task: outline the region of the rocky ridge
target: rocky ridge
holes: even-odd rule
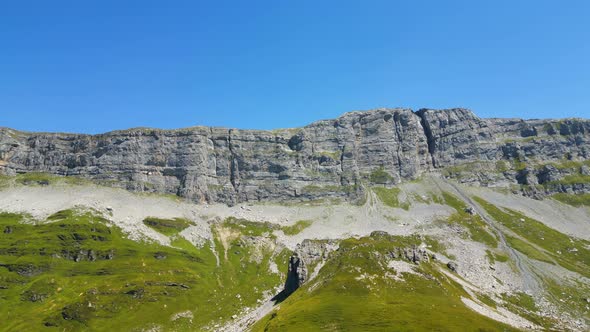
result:
[[[444,175],[465,182],[487,185],[523,185],[522,192],[530,196],[542,195],[549,192],[589,192],[590,187],[585,181],[558,183],[561,178],[589,173],[587,165],[575,165],[571,168],[554,166],[549,163],[582,162],[590,159],[590,120],[575,119],[553,120],[482,119],[467,109],[432,110],[424,109],[414,112],[409,109],[378,109],[373,111],[347,113],[334,120],[322,120],[301,128],[266,131],[200,127],[172,130],[139,128],[94,135],[51,133],[28,133],[6,128],[0,128],[0,174],[13,175],[32,172],[41,172],[64,176],[77,176],[128,190],[174,194],[196,202],[218,202],[231,205],[248,201],[305,201],[322,199],[356,201],[363,200],[366,185],[392,185],[419,177],[425,173],[442,171]]]

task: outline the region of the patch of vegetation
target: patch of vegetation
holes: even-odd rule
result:
[[[302,188],[302,192],[307,193],[315,194],[334,193],[342,193],[349,194],[354,192],[357,190],[357,186],[353,185],[346,186],[330,185],[318,186],[320,185],[307,185]]]
[[[168,219],[152,217],[148,217],[143,220],[144,224],[149,227],[165,235],[170,236],[177,234],[191,225],[191,223],[189,220],[182,218],[178,218]]]
[[[397,222],[401,219],[397,216],[390,216],[384,215],[383,217],[389,221],[393,222]]]
[[[274,202],[271,204],[279,204],[283,206],[299,207],[302,206],[325,206],[338,205],[343,203],[342,199],[330,197],[331,198],[323,198],[306,200],[294,201],[295,200],[289,201]],[[254,204],[265,205],[270,203],[262,203],[258,202]]]
[[[8,226],[12,224],[19,224],[24,218],[25,217],[21,214],[12,213],[6,212],[0,212],[0,220],[5,221],[2,223]]]
[[[11,177],[6,175],[0,174],[0,189],[3,188],[8,187],[10,185]]]
[[[67,218],[71,218],[75,215],[77,214],[75,210],[71,209],[67,209],[69,210],[61,210],[47,217],[47,220],[53,221],[67,219]]]
[[[299,220],[294,224],[290,226],[286,226],[282,227],[284,234],[292,236],[292,235],[296,235],[298,234],[306,228],[310,226],[311,226],[312,222],[311,220]]]
[[[421,240],[418,236],[402,237],[381,234],[358,239],[348,239],[341,242],[339,251],[333,253],[320,271],[316,279],[300,288],[282,303],[280,309],[273,312],[254,325],[251,331],[428,331],[457,331],[470,330],[476,327],[481,331],[516,331],[513,328],[480,315],[466,307],[461,301],[461,297],[470,298],[462,287],[437,270],[436,264],[424,263],[415,266],[416,274],[403,273],[401,281],[387,275],[387,263],[393,250],[419,244]]]
[[[476,295],[478,300],[485,304],[486,305],[495,309],[497,308],[497,304],[496,303],[489,295],[481,293],[477,294]]]
[[[551,135],[554,134],[554,130],[552,125],[549,123],[545,123],[543,126],[543,132],[544,130],[547,134]]]
[[[336,161],[340,161],[341,157],[341,151],[321,151],[317,153],[317,156],[321,157],[322,156],[326,156]]]
[[[447,167],[442,170],[442,175],[446,177],[461,177],[461,173],[472,173],[480,169],[485,168],[485,165],[480,162],[476,161],[477,162],[469,162]]]
[[[428,204],[434,204],[432,203],[439,204],[444,204],[444,200],[438,195],[432,192],[429,192],[424,195],[421,195],[417,193],[413,193],[411,194],[412,200],[419,203]]]
[[[452,178],[460,180],[465,178],[468,179],[472,178],[474,174],[480,174],[484,175],[479,180],[486,182],[486,178],[499,177],[503,177],[502,173],[506,172],[512,168],[512,163],[508,161],[500,161],[496,162],[486,161],[474,161],[472,162],[468,162],[446,167],[441,170],[442,175],[447,178]]]
[[[405,210],[409,210],[410,206],[409,202],[400,202],[398,197],[401,191],[399,188],[395,187],[391,188],[379,187],[373,187],[372,189],[380,200],[387,206],[395,208],[401,208]]]
[[[546,183],[549,185],[563,184],[564,185],[585,184],[590,183],[590,175],[574,174],[570,175],[568,175],[559,180],[553,181]]]
[[[559,281],[547,278],[546,277],[543,281],[544,287],[549,296],[550,299],[561,311],[569,313],[576,316],[586,317],[586,323],[590,322],[590,317],[588,317],[588,312],[586,299],[590,293],[590,285],[581,281],[568,280],[567,282],[563,280]]]
[[[520,158],[515,158],[513,161],[513,166],[516,171],[521,171],[526,169],[528,165],[527,164],[524,160],[523,162]]]
[[[504,139],[503,142],[504,143],[515,143],[513,142],[527,143],[536,140],[541,139],[537,136],[531,136],[527,137],[511,138]]]
[[[507,294],[506,293],[502,294],[502,299],[507,302],[514,304],[524,309],[534,312],[538,310],[538,309],[532,296],[522,292],[515,292],[517,293]]]
[[[511,245],[516,249],[528,255],[533,258],[548,262],[556,261],[563,267],[581,274],[585,276],[590,276],[590,241],[588,241],[571,237],[549,227],[542,223],[519,212],[511,209],[505,208],[502,209],[478,197],[473,198],[497,221],[518,235],[521,238],[507,237]],[[526,242],[532,243],[543,250],[542,252]],[[552,259],[547,259],[548,255]]]
[[[590,194],[574,194],[558,193],[551,196],[554,199],[566,204],[576,207],[586,206],[590,206]]]
[[[553,260],[546,254],[537,249],[531,245],[527,242],[519,238],[510,236],[506,236],[506,240],[510,247],[517,250],[528,257],[528,258],[533,259],[551,264],[554,264]]]
[[[224,221],[222,225],[225,227],[235,230],[243,234],[253,236],[270,236],[273,230],[280,228],[278,225],[267,222],[260,222],[252,221],[244,219],[232,217],[227,217]]]
[[[513,294],[502,293],[502,299],[509,310],[544,328],[551,331],[555,325],[555,320],[547,317],[541,316],[538,313],[538,308],[532,296],[522,292],[511,293]]]
[[[187,252],[197,254],[200,250],[201,249],[195,247],[192,243],[181,236],[177,235],[178,236],[172,236],[171,241],[171,245],[176,248],[181,249]],[[158,256],[157,253],[156,256]]]
[[[220,184],[207,184],[207,188],[212,191],[221,191],[225,189],[225,186]]]
[[[568,169],[575,170],[579,171],[582,166],[590,166],[590,160],[579,161],[571,160],[569,160],[566,155],[562,161],[556,162],[544,163],[537,166],[537,168],[541,168],[545,166],[546,165],[551,165],[558,169],[563,170]]]
[[[157,325],[163,330],[185,331],[204,330],[206,326],[227,321],[245,307],[253,307],[264,293],[283,283],[281,275],[270,273],[269,264],[276,262],[282,267],[288,256],[288,250],[278,251],[240,240],[242,233],[238,232],[238,239],[230,244],[228,259],[217,260],[213,251],[209,247],[197,248],[178,236],[172,240],[173,248],[154,243],[130,241],[120,229],[95,213],[63,210],[53,215],[50,222],[40,221],[35,224],[21,223],[25,216],[0,212],[0,309],[1,331],[36,331],[49,328],[61,331],[123,331],[146,330]],[[192,319],[172,319],[178,312],[190,312]],[[250,261],[255,252],[260,258],[259,262]],[[222,248],[216,238],[218,252]]]
[[[16,175],[14,179],[17,184],[26,185],[45,185],[61,183],[76,185],[82,185],[91,183],[91,181],[80,177],[70,176],[59,176],[51,174],[38,172],[30,172]]]
[[[507,262],[509,259],[508,255],[502,254],[495,252],[489,251],[491,250],[486,249],[486,257],[487,257],[490,264],[494,264],[496,261],[501,262]]]
[[[561,171],[562,174],[567,174],[562,178],[541,184],[545,187],[549,187],[567,185],[569,186],[577,184],[586,184],[590,183],[590,176],[583,174],[582,167],[590,167],[590,160],[579,161],[573,160],[569,160],[570,156],[566,154],[562,160],[556,162],[542,163],[537,164],[535,168],[540,169],[549,165],[554,167]]]
[[[509,169],[509,165],[506,161],[502,160],[498,160],[500,161],[497,161],[495,165],[496,165],[496,171],[500,173],[503,173],[508,171]]]
[[[490,228],[479,215],[473,215],[467,212],[468,206],[461,200],[455,196],[447,192],[443,192],[442,195],[445,203],[456,210],[455,213],[448,217],[447,221],[452,224],[457,224],[462,226],[469,230],[470,238],[474,241],[483,243],[490,247],[495,248],[498,246],[498,241]]]
[[[383,166],[381,166],[381,167],[371,172],[369,176],[369,180],[371,183],[380,184],[385,184],[389,183],[393,181],[393,177],[385,170]]]

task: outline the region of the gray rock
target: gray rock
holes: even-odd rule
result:
[[[328,198],[355,201],[364,199],[365,184],[373,180],[390,185],[416,178],[433,170],[466,163],[541,159],[549,161],[561,161],[566,155],[573,160],[586,160],[590,158],[590,121],[577,119],[551,120],[481,119],[467,109],[434,110],[424,109],[414,113],[408,109],[379,109],[371,111],[347,113],[336,119],[319,121],[301,128],[269,131],[197,127],[173,130],[138,128],[95,135],[52,133],[28,133],[0,127],[0,173],[10,175],[31,172],[44,172],[62,176],[78,176],[108,185],[122,187],[128,190],[174,194],[196,202],[219,202],[231,205],[248,201],[303,201]],[[478,183],[517,182],[534,186],[564,175],[528,168],[519,172],[490,172],[486,170],[474,170],[460,181]],[[582,187],[555,187],[555,191],[584,192],[590,188]]]
[[[475,209],[475,208],[470,206],[470,207],[465,208],[465,212],[471,215],[476,215],[477,213]]]
[[[317,241],[306,239],[302,243],[298,244],[295,250],[289,259],[287,277],[283,291],[275,297],[275,300],[282,301],[296,290],[308,280],[309,276],[312,271],[308,271],[308,266],[316,263],[327,258],[330,248],[334,243],[331,241]]]
[[[417,247],[413,247],[411,248],[405,248],[401,249],[401,256],[407,260],[413,263],[418,264],[421,262],[425,261],[425,262],[429,261],[430,257],[430,256],[427,250]]]
[[[453,272],[456,272],[458,267],[457,265],[458,264],[452,261],[450,261],[447,263],[447,267]]]

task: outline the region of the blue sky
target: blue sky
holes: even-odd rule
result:
[[[484,117],[590,117],[590,1],[317,1],[298,0],[246,1],[73,1],[4,1],[0,6],[0,125],[24,130],[96,133],[137,126],[169,128],[203,125],[264,129],[301,126],[316,120],[335,117],[347,111],[385,107],[436,108],[467,107]]]

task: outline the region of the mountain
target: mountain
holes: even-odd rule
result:
[[[553,120],[483,119],[464,109],[437,110],[380,109],[372,111],[347,113],[337,119],[320,121],[302,128],[265,131],[199,127],[175,130],[133,129],[96,135],[28,133],[7,129],[0,130],[0,172],[11,175],[28,172],[40,172],[68,176],[79,176],[132,190],[173,194],[198,202],[217,202],[229,204],[259,201],[283,201],[334,198],[354,201],[364,197],[363,183],[394,184],[419,177],[430,172],[447,169],[449,177],[460,178],[462,182],[496,185],[510,183],[528,185],[524,193],[531,195],[572,191],[588,191],[588,186],[569,186],[568,176],[578,175],[569,168],[553,167],[552,162],[561,165],[565,162],[589,159],[590,121],[577,119]],[[583,175],[588,176],[588,169],[584,167]],[[565,178],[566,183],[554,184]]]
[[[336,119],[319,121],[301,128],[266,131],[199,127],[171,130],[139,128],[96,135],[23,132],[7,128],[0,129],[0,316],[2,331],[44,330],[215,331],[504,331],[534,330],[587,331],[590,324],[590,119],[543,120],[483,119],[464,109],[435,110],[379,109],[347,113]]]

